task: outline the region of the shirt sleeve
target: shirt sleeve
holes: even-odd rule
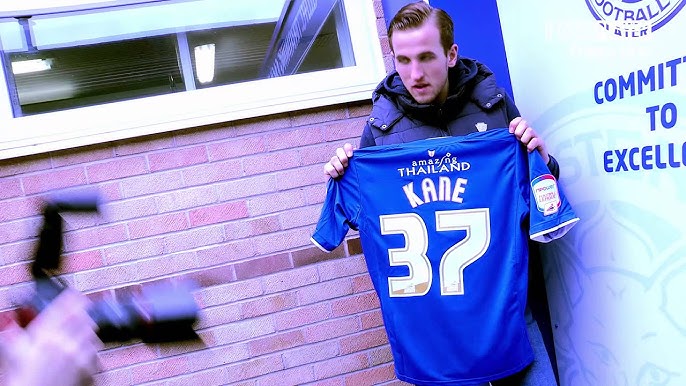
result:
[[[529,166],[529,202],[530,238],[535,241],[546,243],[561,237],[569,231],[579,220],[559,185],[557,179],[551,173],[538,152],[534,151],[528,154]]]
[[[333,251],[343,240],[350,229],[357,229],[360,204],[357,177],[351,159],[351,163],[346,172],[341,178],[334,179],[330,179],[327,184],[327,191],[326,196],[316,228],[311,238],[311,242],[324,251],[329,252]]]

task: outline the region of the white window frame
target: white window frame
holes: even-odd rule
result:
[[[15,118],[12,114],[8,89],[0,90],[0,159],[5,159],[101,143],[236,120],[328,105],[371,99],[371,91],[386,74],[377,29],[375,13],[372,0],[343,0],[355,59],[355,66],[320,71],[156,96]],[[91,8],[96,4],[114,3],[101,0],[50,0],[51,8],[66,9],[88,3]],[[36,10],[45,0],[23,1],[23,10]],[[0,8],[0,14],[21,10],[15,5],[7,6],[3,4]],[[0,84],[6,85],[4,74],[0,74]]]

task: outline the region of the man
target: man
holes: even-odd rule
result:
[[[506,127],[530,151],[538,151],[556,179],[559,175],[559,167],[555,159],[549,155],[544,142],[520,115],[514,103],[496,83],[493,73],[484,65],[476,61],[458,56],[458,47],[454,42],[452,19],[443,10],[431,7],[422,0],[402,7],[389,23],[388,35],[396,70],[385,78],[373,92],[373,108],[360,140],[360,147],[405,143],[427,138],[449,136],[461,136],[474,132]],[[528,330],[529,338],[535,354],[534,362],[519,373],[491,383],[495,385],[556,385],[556,379],[539,329],[527,307]],[[324,167],[325,174],[333,178],[342,176],[354,151],[352,145],[344,144]]]
[[[98,351],[103,347],[95,332],[96,325],[87,313],[88,302],[84,295],[67,288],[23,329],[13,320],[9,319],[0,325],[0,359],[4,384],[11,386],[83,386],[92,384],[93,375],[99,370]]]

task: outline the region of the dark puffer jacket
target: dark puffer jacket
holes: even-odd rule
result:
[[[497,86],[494,74],[483,64],[469,58],[460,58],[455,66],[449,69],[449,94],[444,104],[418,104],[413,98],[403,84],[397,72],[391,73],[378,85],[373,94],[373,107],[360,141],[360,148],[371,146],[404,143],[433,137],[450,136],[462,136],[479,130],[508,127],[511,120],[520,115],[516,106],[505,90]],[[559,177],[559,167],[554,158],[550,157],[549,168],[554,176]]]

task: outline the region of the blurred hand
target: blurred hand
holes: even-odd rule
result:
[[[353,157],[353,146],[347,142],[342,148],[337,148],[336,153],[331,159],[331,160],[324,165],[324,173],[328,176],[332,178],[336,178],[343,175],[348,165],[349,158]]]
[[[98,338],[95,331],[97,327],[86,312],[89,302],[83,295],[67,288],[23,329],[11,320],[0,335],[0,352],[5,380],[8,386],[76,386],[91,385],[93,376],[99,369],[98,351],[102,348],[102,343]]]

